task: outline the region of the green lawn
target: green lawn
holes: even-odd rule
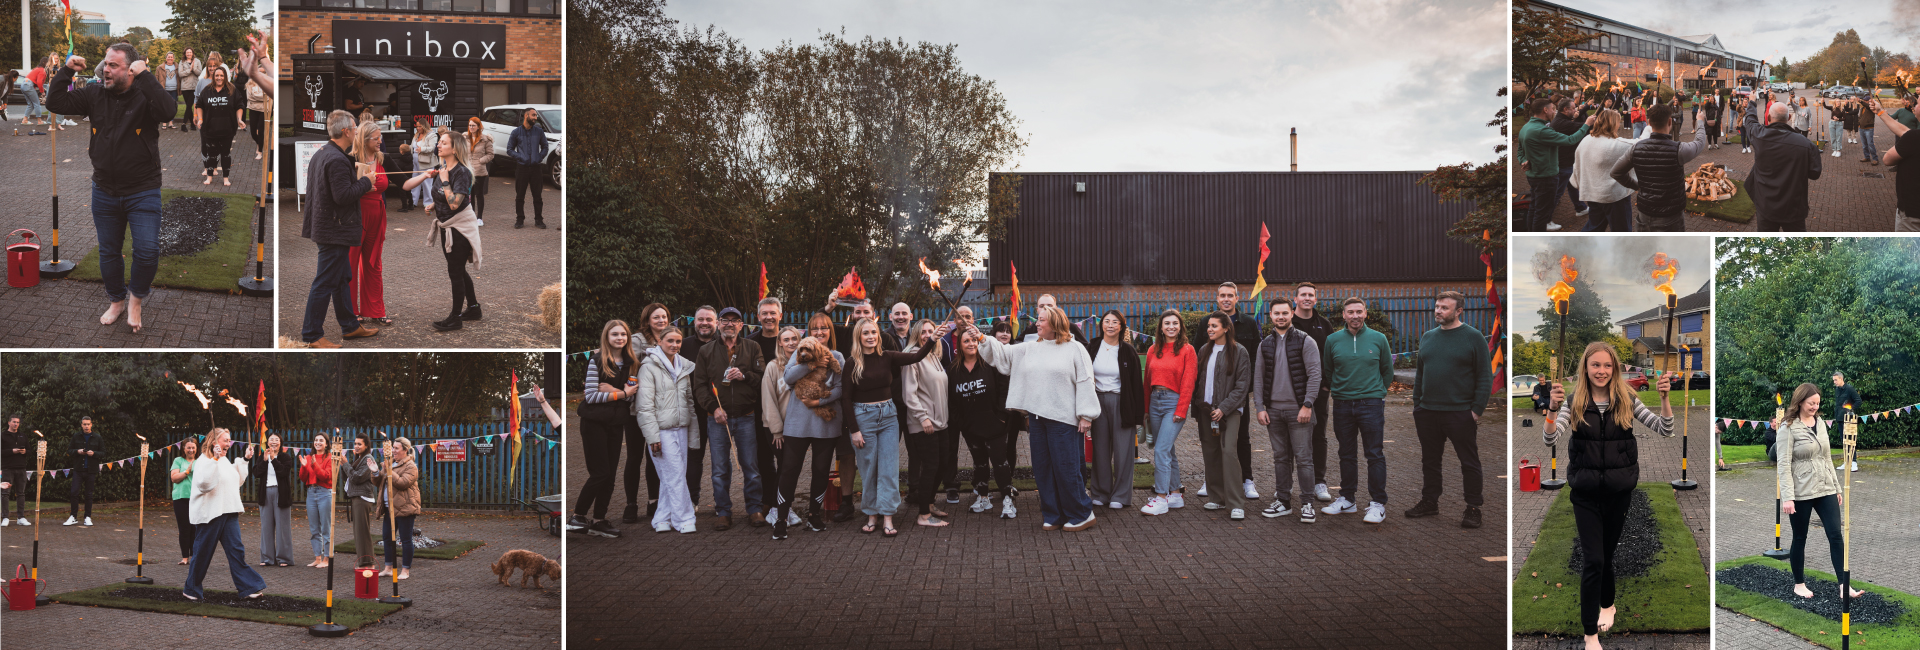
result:
[[[220,234],[213,244],[193,255],[161,257],[154,284],[159,286],[182,287],[224,292],[236,290],[236,280],[247,273],[246,265],[253,248],[252,218],[256,210],[252,195],[162,189],[162,203],[181,197],[205,197],[223,199],[227,204]],[[85,257],[77,262],[70,278],[97,281],[101,279],[97,248],[89,248]],[[131,254],[129,243],[122,254]]]
[[[1733,197],[1719,201],[1704,201],[1688,199],[1685,209],[1691,213],[1699,213],[1718,220],[1744,224],[1751,222],[1756,211],[1751,197],[1745,189],[1741,180],[1733,179],[1736,191]],[[1729,142],[1737,142],[1737,136],[1729,139]]]
[[[1719,606],[1761,621],[1819,645],[1830,648],[1841,648],[1840,623],[1793,607],[1776,599],[1756,594],[1721,583],[1716,590],[1716,599]],[[1880,649],[1920,649],[1920,598],[1856,578],[1852,583],[1855,589],[1877,593],[1906,605],[1906,613],[1892,624],[1853,624],[1851,631],[1858,647]],[[1749,564],[1757,564],[1783,571],[1787,570],[1784,563],[1760,556],[1750,556],[1718,563],[1716,568],[1723,569]],[[1835,575],[1810,569],[1804,570],[1808,576],[1836,581]]]
[[[1720,448],[1727,463],[1766,462],[1765,445],[1724,445]],[[1862,462],[1869,462],[1879,460],[1920,457],[1920,453],[1912,452],[1904,452],[1893,454],[1865,455],[1858,456],[1858,460]],[[1843,450],[1834,449],[1830,451],[1830,456],[1837,458],[1842,455]]]
[[[1680,513],[1671,486],[1664,483],[1642,483],[1661,531],[1662,550],[1647,575],[1636,578],[1621,578],[1616,581],[1616,622],[1610,633],[1703,631],[1709,628],[1711,617],[1709,578],[1702,564],[1694,538]],[[1512,621],[1514,634],[1545,634],[1576,636],[1582,635],[1579,613],[1579,575],[1568,570],[1572,539],[1577,536],[1570,500],[1571,490],[1560,490],[1553,500],[1536,542],[1513,584]]]
[[[178,594],[178,587],[143,586],[120,583],[112,584],[51,596],[58,603],[218,618],[296,626],[308,626],[324,622],[325,599],[288,596],[312,604],[312,610],[289,612],[251,610],[205,603],[168,602],[108,595],[115,591],[128,588]],[[404,606],[383,604],[373,600],[351,598],[351,583],[349,579],[345,597],[337,590],[333,599],[333,621],[352,630],[377,622],[384,616],[400,610]],[[207,594],[231,593],[208,589]]]

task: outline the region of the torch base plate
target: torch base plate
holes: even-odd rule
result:
[[[153,579],[149,577],[139,576],[125,578],[124,582],[134,584],[150,585],[154,583]]]
[[[1675,480],[1670,482],[1670,485],[1676,490],[1693,490],[1698,488],[1698,484],[1696,481],[1688,480]]]
[[[377,603],[399,605],[404,607],[412,605],[410,598],[398,596],[388,596],[377,599]]]
[[[312,625],[308,628],[311,636],[327,638],[335,638],[347,636],[348,629],[344,626],[338,624],[326,623]]]
[[[49,596],[40,595],[35,598],[36,607],[47,606],[53,602]]]
[[[274,283],[273,278],[269,276],[258,279],[249,276],[238,279],[237,284],[243,296],[256,297],[271,297],[274,292]]]
[[[1786,561],[1790,556],[1791,552],[1785,549],[1769,549],[1762,552],[1762,556],[1782,561]]]
[[[1566,480],[1551,479],[1541,481],[1540,485],[1541,489],[1548,490],[1558,490],[1564,488],[1566,484]]]
[[[44,279],[63,279],[72,273],[75,267],[74,261],[66,260],[41,262],[39,269],[40,277]]]

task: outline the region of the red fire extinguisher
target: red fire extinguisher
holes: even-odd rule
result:
[[[355,573],[355,597],[362,599],[379,599],[380,583],[376,572],[370,568],[356,568]]]
[[[45,580],[24,577],[26,571],[24,563],[16,566],[16,578],[8,581],[6,594],[9,609],[16,611],[35,609],[37,597],[41,588],[45,586]]]
[[[1541,482],[1540,467],[1536,464],[1524,458],[1520,462],[1519,468],[1520,486],[1521,491],[1528,492],[1539,491]]]
[[[40,245],[32,240],[38,235],[28,229],[18,229],[7,235],[5,239],[10,239],[17,235],[21,235],[21,241],[6,244],[7,270],[7,285],[16,288],[28,288],[37,286],[39,278],[39,253]]]

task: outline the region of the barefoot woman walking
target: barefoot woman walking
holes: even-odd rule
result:
[[[1792,544],[1789,559],[1795,581],[1794,592],[1801,597],[1811,599],[1816,595],[1805,585],[1804,570],[1806,544],[1812,515],[1819,513],[1828,543],[1832,563],[1841,584],[1848,584],[1840,519],[1841,498],[1839,481],[1831,458],[1827,424],[1819,419],[1820,391],[1814,384],[1804,383],[1795,390],[1784,421],[1774,423],[1776,440],[1774,449],[1780,450],[1776,467],[1782,511],[1789,516],[1792,529]],[[1855,589],[1852,594],[1856,599],[1865,592]]]

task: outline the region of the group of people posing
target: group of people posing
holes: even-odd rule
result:
[[[1030,433],[1030,458],[1045,530],[1080,531],[1097,523],[1096,509],[1132,507],[1137,428],[1145,427],[1155,471],[1153,494],[1138,510],[1157,516],[1186,505],[1175,441],[1190,416],[1198,429],[1205,468],[1204,507],[1241,521],[1258,493],[1252,481],[1249,421],[1266,427],[1274,448],[1275,498],[1260,514],[1314,522],[1317,497],[1326,516],[1358,512],[1358,456],[1367,455],[1368,524],[1385,520],[1384,402],[1395,375],[1387,337],[1366,326],[1367,306],[1359,297],[1343,301],[1338,328],[1315,311],[1318,290],[1310,282],[1296,286],[1294,300],[1273,303],[1264,333],[1252,316],[1238,312],[1238,287],[1225,282],[1217,290],[1219,310],[1190,325],[1175,309],[1163,312],[1139,334],[1118,309],[1102,313],[1090,336],[1068,320],[1051,295],[1041,295],[1028,333],[1019,339],[1005,320],[982,331],[969,307],[958,307],[951,322],[915,321],[907,304],[896,304],[883,322],[868,302],[853,303],[850,323],[834,323],[831,301],[802,328],[781,326],[783,304],[773,297],[757,304],[758,332],[748,335],[739,309],[702,307],[693,313],[693,333],[680,330],[664,304],[642,308],[637,332],[620,319],[604,323],[599,346],[589,354],[580,418],[588,475],[567,528],[608,538],[622,534],[607,518],[623,442],[627,442],[625,523],[639,523],[638,478],[644,463],[649,491],[645,519],[655,532],[695,533],[704,443],[711,459],[715,531],[732,528],[732,463],[740,464],[747,522],[781,540],[802,520],[793,505],[802,464],[812,451],[808,530],[865,515],[862,533],[899,534],[893,518],[910,505],[918,527],[947,527],[951,515],[935,499],[944,483],[947,504],[959,504],[962,488],[975,493],[970,511],[1016,518],[1013,474],[1020,431]],[[1450,440],[1461,460],[1466,506],[1461,525],[1480,527],[1483,496],[1476,427],[1492,386],[1487,338],[1460,320],[1465,296],[1447,291],[1435,297],[1436,328],[1421,335],[1412,411],[1422,447],[1423,495],[1407,517],[1438,515],[1442,451]],[[1338,498],[1326,486],[1326,424],[1333,421],[1343,478]],[[958,447],[963,439],[974,461],[970,486],[957,481]],[[908,465],[904,492],[898,470],[903,445]]]

